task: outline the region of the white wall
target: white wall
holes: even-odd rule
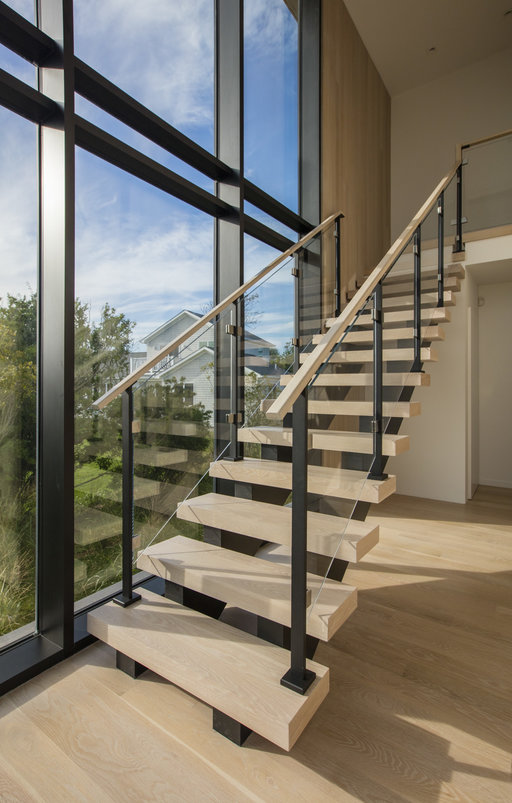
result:
[[[480,300],[479,317],[479,479],[480,484],[512,488],[512,352],[510,340],[510,330],[512,319],[512,282],[484,285],[477,287]]]
[[[446,332],[446,341],[432,344],[439,355],[438,363],[425,363],[424,368],[431,378],[431,386],[415,388],[413,399],[422,403],[421,415],[404,421],[399,433],[410,435],[410,451],[389,461],[389,471],[397,475],[397,492],[402,494],[462,503],[466,503],[467,489],[468,441],[467,436],[468,421],[467,412],[468,308],[476,306],[477,301],[476,286],[469,275],[462,283],[461,292],[456,294],[456,306],[451,308],[451,322],[442,325]]]
[[[507,49],[479,62],[392,98],[391,153],[391,230],[393,239],[401,232],[440,178],[447,172],[454,162],[456,144],[507,129],[512,128],[512,49]]]

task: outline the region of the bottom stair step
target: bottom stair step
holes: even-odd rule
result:
[[[329,687],[329,669],[309,660],[306,667],[316,673],[316,679],[303,696],[280,685],[280,680],[289,667],[290,653],[286,650],[143,589],[140,602],[125,608],[110,602],[88,614],[88,630],[92,635],[208,704],[241,723],[284,750],[290,750],[328,693]]]

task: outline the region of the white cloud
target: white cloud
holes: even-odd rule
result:
[[[0,151],[0,296],[3,300],[7,294],[27,294],[37,289],[37,237],[36,126],[0,107],[1,146]]]
[[[75,36],[77,55],[173,124],[179,128],[191,125],[211,125],[213,121],[213,0],[189,0],[185,3],[148,0],[141,2],[127,2],[123,0],[81,0],[75,4]]]

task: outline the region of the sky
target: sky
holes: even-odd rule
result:
[[[97,320],[105,301],[135,321],[134,350],[140,349],[140,339],[183,308],[199,310],[212,301],[213,219],[78,148],[76,155],[76,295],[90,306],[92,320]],[[75,0],[75,49],[77,56],[205,148],[213,153],[213,0],[144,0],[143,4],[121,0]],[[282,0],[245,0],[245,176],[290,207],[297,210],[297,24]],[[0,107],[0,295],[23,293],[36,288],[37,192],[35,181],[36,145],[35,126]],[[292,335],[289,269],[285,270],[259,294],[258,334],[280,345]],[[211,192],[213,182],[79,97],[76,112]],[[246,236],[246,278],[254,274],[276,255],[275,251]],[[34,86],[35,68],[1,47],[0,66]],[[32,20],[33,0],[10,0],[8,4]],[[251,208],[248,212],[269,224],[271,220]],[[293,237],[274,221],[273,226]]]

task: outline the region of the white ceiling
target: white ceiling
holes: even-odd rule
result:
[[[392,96],[485,58],[498,51],[512,46],[512,13],[504,17],[505,12],[512,8],[512,0],[343,0],[388,90]],[[435,53],[428,52],[430,47],[436,47]]]

